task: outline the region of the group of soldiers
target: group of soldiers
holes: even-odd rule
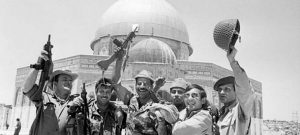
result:
[[[51,73],[49,80],[42,91],[36,83],[39,71],[36,68],[31,70],[26,80],[22,89],[24,94],[34,103],[37,109],[37,116],[31,127],[30,134],[49,135],[78,135],[82,134],[97,135],[173,135],[219,135],[241,135],[250,134],[250,131],[252,106],[255,95],[249,80],[244,70],[239,65],[235,58],[237,51],[233,46],[231,51],[227,51],[227,57],[233,71],[234,76],[230,76],[219,79],[214,85],[214,89],[218,92],[220,102],[223,103],[223,107],[219,109],[209,102],[204,88],[197,84],[192,84],[181,78],[175,79],[171,84],[169,92],[171,96],[170,100],[166,100],[157,93],[165,83],[164,77],[154,79],[149,71],[143,70],[135,76],[135,93],[121,85],[122,64],[124,60],[124,50],[117,49],[116,53],[118,57],[114,66],[112,78],[101,77],[96,83],[94,93],[95,97],[87,100],[87,108],[86,113],[82,113],[84,103],[84,99],[79,94],[71,95],[73,81],[79,76],[68,70],[57,70]],[[45,61],[49,60],[47,52],[42,51],[39,58]],[[50,67],[53,68],[53,63]],[[118,102],[112,101],[117,100]]]

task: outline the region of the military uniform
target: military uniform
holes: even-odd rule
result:
[[[116,119],[116,112],[120,112],[124,115],[122,116],[126,116],[126,115],[122,110],[122,109],[116,106],[113,102],[109,102],[108,105],[108,107],[103,111],[99,110],[95,101],[94,101],[89,108],[90,117],[89,115],[91,126],[91,131],[92,135],[120,135],[121,133],[121,129],[124,128],[125,128],[125,123],[121,122],[117,122],[119,121]],[[118,125],[118,123],[122,124],[123,125]]]
[[[127,125],[126,130],[126,135],[140,135],[144,134],[155,135],[170,135],[171,133],[172,127],[171,123],[172,124],[177,120],[178,116],[178,111],[176,107],[174,105],[170,104],[164,104],[154,103],[152,99],[148,100],[146,104],[142,106],[139,100],[139,99],[138,95],[135,95],[129,91],[125,91],[127,92],[124,92],[125,97],[123,97],[125,106],[126,105],[128,105],[127,117],[126,121]],[[161,112],[163,116],[158,116],[152,111],[150,111],[150,108],[156,108]],[[166,111],[161,111],[164,110]]]
[[[114,102],[112,101],[108,102],[108,107],[104,110],[100,110],[97,105],[97,101],[92,101],[88,104],[89,108],[89,115],[88,117],[89,121],[89,125],[91,134],[89,133],[87,134],[92,135],[121,135],[121,131],[126,127],[125,119],[126,121],[126,114],[121,107]],[[81,112],[77,112],[75,108],[81,106],[83,102],[82,98],[78,97],[70,104],[70,108],[69,111],[70,115],[74,114],[75,115],[77,115]],[[83,133],[83,129],[82,127],[78,127],[77,122],[73,122],[73,127],[73,131],[80,132],[78,133]],[[83,119],[79,119],[75,116],[76,120],[76,121],[80,120],[84,120]],[[116,114],[120,114],[121,115],[116,115]],[[78,128],[80,129],[78,131],[77,127]],[[79,122],[79,123],[83,123],[81,122]]]
[[[155,103],[154,104],[153,98],[151,98],[143,105],[141,104],[139,100],[139,96],[137,95],[125,88],[120,84],[116,84],[115,86],[118,96],[119,99],[124,102],[125,105],[128,105],[128,112],[126,134],[129,135],[138,135],[147,134],[157,135],[155,134],[162,135],[167,135],[168,131],[166,130],[171,129],[171,125],[169,124],[172,124],[177,120],[178,116],[178,111],[175,106],[172,105],[168,106],[161,105],[161,106]],[[154,78],[153,80],[152,75],[149,71],[143,70],[139,73],[139,74],[135,76],[135,79],[142,78],[146,78],[150,80],[153,85],[154,82]],[[154,113],[153,108],[157,108],[161,113],[162,117]],[[148,96],[155,95],[152,93]],[[166,108],[164,112],[162,108]],[[169,109],[171,108],[176,108],[174,109]]]
[[[129,100],[128,116],[126,121],[127,125],[126,132],[127,135],[135,135],[143,133],[152,134],[154,135],[158,133],[156,132],[155,128],[155,120],[149,117],[151,115],[145,110],[147,106],[150,106],[153,102],[151,99],[143,106],[140,105],[137,94]],[[144,113],[145,116],[139,116]]]
[[[170,92],[171,94],[172,89],[176,88],[179,89],[183,89],[181,90],[186,91],[187,86],[188,88],[189,83],[185,80],[182,78],[176,78],[172,83],[170,88]],[[182,103],[178,104],[174,103],[178,110],[181,111],[186,108],[185,104],[184,103],[182,98],[180,98],[184,95],[179,95],[178,93],[178,95],[173,97],[173,100],[177,98],[182,99]],[[173,95],[175,95],[174,93]]]
[[[237,61],[231,63],[231,67],[232,67],[234,73],[235,91],[237,97],[237,101],[232,104],[228,106],[223,106],[220,110],[220,117],[218,122],[219,130],[221,135],[241,135],[250,134],[249,131],[250,122],[252,109],[255,98],[254,90],[253,89],[250,83],[250,81],[247,75],[244,70],[240,67]],[[215,90],[216,88],[221,85],[216,84],[214,88]]]
[[[129,111],[127,119],[127,127],[126,134],[129,135],[171,135],[172,125],[170,125],[176,122],[178,118],[178,113],[179,115],[177,108],[172,104],[164,103],[166,104],[155,103],[151,100],[148,101],[145,105],[141,106],[138,103],[137,96],[134,96],[131,100],[129,107]]]
[[[68,120],[67,106],[77,95],[71,95],[65,100],[60,99],[54,94],[49,93],[41,91],[38,91],[38,85],[35,84],[31,90],[26,93],[24,93],[35,105],[37,109],[37,112],[36,117],[32,125],[30,130],[30,134],[51,135],[63,135],[67,134],[66,127],[65,127]],[[49,87],[48,91],[52,91]],[[46,86],[45,89],[48,85],[44,85]]]

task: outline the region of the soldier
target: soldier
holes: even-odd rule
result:
[[[184,94],[184,100],[186,107],[185,109],[181,111],[179,115],[179,119],[175,124],[172,131],[173,135],[211,135],[212,133],[212,118],[208,110],[206,110],[202,107],[206,106],[206,98],[204,97],[205,93],[203,88],[199,85],[193,84],[187,88],[185,93]]]
[[[110,101],[112,96],[113,87],[111,79],[106,78],[102,78],[96,83],[95,88],[95,90],[96,100],[89,103],[89,114],[88,118],[90,123],[91,135],[121,135],[121,130],[126,127],[125,119],[122,118],[126,118],[126,114],[125,113],[120,106],[116,105],[116,103],[112,101]],[[76,116],[78,112],[78,106],[79,108],[82,104],[83,106],[83,101],[81,97],[77,97],[72,103],[69,110],[69,114],[74,117],[73,118],[77,118]],[[79,121],[83,119],[76,119],[77,121],[78,122],[73,122],[73,124],[77,125],[72,127],[78,127],[77,123],[81,123]],[[72,131],[78,131],[78,133],[76,134],[81,134],[84,132],[77,129]],[[83,128],[78,129],[83,130]],[[88,128],[90,127],[85,127]]]
[[[235,56],[237,52],[236,47],[231,47],[232,51],[227,51],[227,57],[228,59],[234,74],[234,77],[230,76],[222,78],[217,81],[214,86],[214,90],[218,91],[219,99],[224,105],[220,110],[220,117],[218,122],[219,130],[221,135],[242,135],[249,134],[249,130],[251,121],[251,111],[254,103],[255,95],[252,86],[250,85],[250,81],[246,73],[243,68],[242,69],[236,60],[235,61]]]
[[[48,85],[45,85],[44,90],[38,91],[39,85],[35,84],[39,71],[33,68],[26,79],[22,89],[24,94],[34,103],[37,108],[37,116],[34,122],[31,127],[30,134],[51,135],[67,135],[66,128],[65,128],[67,121],[67,107],[68,103],[74,99],[77,95],[71,95],[72,85],[73,81],[78,77],[78,75],[68,70],[57,70],[52,73],[49,80]],[[48,62],[49,58],[46,52],[42,51],[40,58]],[[53,66],[52,61],[50,70]],[[37,133],[33,131],[37,131]],[[34,129],[39,128],[36,130]]]
[[[192,85],[189,85],[187,89],[196,88],[198,87],[201,92],[201,96],[203,100],[203,102],[202,109],[205,110],[209,111],[210,116],[211,114],[213,125],[212,123],[213,134],[215,135],[215,128],[217,125],[217,123],[219,116],[218,108],[214,105],[208,101],[206,91],[203,89],[201,89],[202,87],[200,89],[199,85],[195,84],[190,84]]]
[[[119,80],[121,76],[121,70],[123,62],[123,55],[126,53],[123,49],[118,52],[118,58],[116,61],[116,65],[113,77],[113,82],[119,99],[124,102],[124,104],[129,106],[129,113],[127,119],[128,127],[127,134],[153,134],[164,135],[171,134],[171,124],[177,120],[178,114],[178,110],[174,107],[173,109],[171,105],[153,104],[159,102],[155,94],[160,87],[165,84],[164,78],[159,78],[155,81],[152,77],[152,73],[146,70],[142,70],[139,74],[135,76],[135,89],[137,94],[135,94],[126,88],[121,85],[121,81]]]
[[[129,106],[130,113],[127,119],[127,123],[129,123],[128,132],[130,132],[126,134],[151,134],[166,135],[171,134],[171,123],[174,123],[177,119],[178,115],[178,111],[175,107],[173,108],[171,104],[166,105],[160,104],[154,93],[162,86],[160,82],[162,82],[162,79],[158,79],[154,88],[153,89],[154,80],[152,77],[150,71],[143,70],[135,77],[136,83],[135,87],[136,89],[137,95],[132,93],[125,88],[120,85],[117,85],[118,93],[120,95],[126,95],[126,97],[120,97],[120,99],[123,99],[124,104]],[[149,117],[151,114],[155,114],[155,119],[151,119],[154,117]],[[140,126],[140,128],[136,125],[151,125],[149,126]],[[151,110],[150,114],[147,110]]]
[[[95,86],[95,97],[93,97],[93,100],[90,99],[91,102],[88,103],[88,113],[89,123],[88,127],[80,128],[81,125],[77,125],[84,120],[79,118],[82,113],[82,107],[84,104],[82,97],[78,97],[72,102],[68,111],[71,119],[68,124],[70,125],[70,131],[76,131],[78,135],[83,133],[84,128],[90,128],[91,135],[121,135],[122,128],[126,128],[126,114],[123,110],[119,104],[116,104],[114,95],[116,86],[115,85],[117,75],[114,71],[112,79],[106,78],[102,76],[102,78],[98,80]],[[119,46],[113,51],[117,56],[117,58],[123,55],[124,51],[123,52]],[[116,64],[114,68],[115,71],[120,70],[122,63],[119,63],[119,60],[117,59]],[[110,65],[106,65],[107,67]]]
[[[173,103],[176,107],[179,110],[177,111],[181,111],[186,108],[184,101],[184,94],[186,89],[188,85],[188,83],[182,78],[179,78],[175,79],[172,83],[170,88],[170,92],[172,97]]]

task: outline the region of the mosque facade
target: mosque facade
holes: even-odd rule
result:
[[[87,91],[91,93],[94,89],[95,81],[102,77],[102,71],[95,63],[100,60],[108,58],[113,52],[115,46],[112,42],[113,38],[124,39],[131,30],[133,24],[139,24],[139,31],[131,44],[131,48],[129,52],[129,56],[128,63],[122,77],[122,84],[132,90],[134,89],[134,76],[140,71],[144,69],[153,73],[154,78],[161,76],[165,77],[167,81],[165,86],[160,90],[167,92],[169,91],[170,82],[177,78],[183,78],[189,82],[201,85],[206,91],[208,96],[208,100],[217,106],[221,106],[217,94],[213,89],[214,83],[219,79],[226,76],[233,75],[232,71],[224,68],[213,63],[197,62],[187,60],[193,53],[192,45],[189,42],[189,36],[185,24],[174,7],[165,0],[118,0],[103,14],[101,23],[90,46],[93,51],[93,55],[76,55],[61,59],[54,60],[54,69],[67,69],[79,74],[79,78],[74,81],[72,93],[80,93],[82,83],[87,83]],[[14,125],[15,119],[20,117],[22,124],[22,131],[28,131],[35,116],[36,110],[34,104],[22,93],[21,88],[24,81],[30,70],[28,66],[17,69],[15,85],[15,98],[12,112],[11,125]],[[258,134],[262,134],[262,83],[256,80],[250,79],[258,98],[254,102],[253,116],[251,126],[252,133]],[[111,77],[113,68],[112,63],[104,74],[105,77]]]

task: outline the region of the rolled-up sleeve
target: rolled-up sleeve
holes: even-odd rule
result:
[[[37,84],[35,84],[29,91],[25,93],[25,92],[22,93],[30,99],[30,101],[31,101],[36,105],[41,102],[43,101],[43,99],[42,95],[43,89],[39,90],[39,88]]]
[[[116,90],[118,98],[122,101],[124,101],[122,102],[126,105],[129,105],[129,102],[132,97],[133,97],[133,93],[129,91],[126,87],[124,87],[120,84],[116,84],[114,87]]]
[[[211,116],[207,113],[199,113],[188,119],[184,121],[180,121],[174,124],[173,131],[172,130],[173,135],[188,135],[211,134],[211,129],[212,125]]]
[[[246,116],[246,117],[250,116],[253,105],[255,98],[255,96],[253,88],[247,75],[243,68],[241,68],[237,61],[231,63],[231,67],[232,67],[235,79],[235,85],[237,98],[240,106]]]

